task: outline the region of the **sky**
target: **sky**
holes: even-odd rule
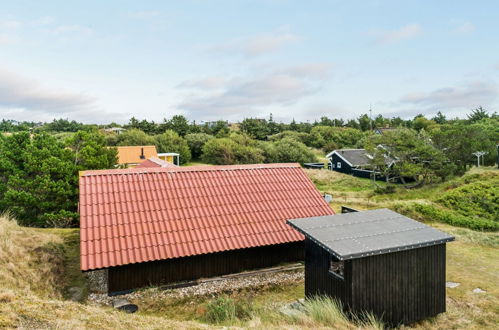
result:
[[[253,0],[111,1],[31,1],[0,1],[0,118],[33,121],[50,121],[55,118],[65,118],[86,123],[126,123],[132,117],[159,122],[178,113],[198,122],[217,120],[238,121],[247,117],[268,118],[271,113],[276,121],[313,121],[323,116],[350,119],[372,110],[373,115],[396,116],[411,118],[420,113],[431,116],[440,110],[449,117],[463,117],[472,109],[482,105],[489,112],[499,111],[499,1],[427,1],[421,0],[387,1],[380,0],[320,1]]]

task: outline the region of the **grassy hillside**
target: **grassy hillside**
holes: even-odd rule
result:
[[[115,311],[109,308],[96,307],[65,300],[63,292],[67,284],[68,274],[77,271],[74,263],[65,265],[64,239],[67,233],[62,234],[65,230],[57,230],[55,234],[48,230],[39,230],[21,227],[6,217],[0,217],[0,328],[14,328],[18,327],[35,329],[46,328],[86,328],[111,329],[122,328],[189,329],[203,327],[197,323],[172,321],[164,318],[139,315],[130,315]],[[73,249],[72,254],[77,251]]]
[[[390,193],[379,193],[380,189],[376,189],[370,180],[358,178],[332,171],[307,170],[308,175],[314,182],[320,191],[333,195],[333,207],[339,212],[341,205],[364,209],[387,207],[422,221],[447,223],[456,226],[478,230],[493,231],[499,230],[499,171],[495,169],[482,169],[472,170],[463,176],[443,183],[430,185],[417,189],[407,189],[401,186],[394,186],[394,191]],[[382,183],[378,183],[382,187],[386,186]]]

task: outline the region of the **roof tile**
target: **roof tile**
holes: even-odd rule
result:
[[[174,167],[160,168],[139,168],[116,170],[86,171],[80,178],[81,270],[88,270],[132,263],[174,258],[266,245],[277,244],[302,240],[303,236],[293,229],[285,225],[286,220],[301,217],[310,217],[335,214],[302,170],[298,164],[264,164],[256,165]]]

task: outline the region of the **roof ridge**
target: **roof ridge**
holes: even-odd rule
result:
[[[252,170],[278,168],[301,168],[300,163],[271,163],[267,164],[250,164],[228,165],[202,165],[192,166],[176,167],[154,168],[139,168],[117,169],[92,170],[84,171],[81,176],[84,177],[88,176],[109,175],[143,174],[155,173],[196,172],[214,171],[221,170]]]

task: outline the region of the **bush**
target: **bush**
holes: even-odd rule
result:
[[[165,133],[154,136],[155,144],[159,153],[172,152],[179,153],[180,157],[179,164],[185,164],[191,160],[191,152],[187,143],[185,139],[178,135],[179,134],[172,130],[166,130]]]
[[[155,140],[153,137],[138,129],[130,129],[118,135],[117,136],[117,141],[116,145],[121,146],[132,146],[151,145],[155,145]],[[112,141],[107,140],[111,143]]]
[[[454,210],[468,217],[477,217],[486,218],[492,220],[499,221],[499,180],[493,180],[488,182],[474,182],[451,190],[445,193],[442,197],[437,200],[438,203],[446,207]]]
[[[0,162],[0,172],[3,178],[0,182],[0,212],[8,211],[19,220],[21,224],[31,226],[66,226],[76,224],[78,219],[77,208],[77,193],[78,171],[74,156],[71,151],[53,137],[45,133],[32,136],[26,132],[15,134],[0,140],[0,152],[2,156]]]
[[[259,148],[251,146],[239,144],[229,138],[217,138],[209,141],[205,144],[202,150],[202,158],[204,162],[219,165],[243,164],[262,163],[264,160],[263,152]]]
[[[283,162],[281,163],[292,162],[305,163],[318,161],[315,154],[304,144],[294,139],[288,137],[273,143],[261,144],[265,158],[266,163],[276,163]]]
[[[193,158],[198,159],[202,154],[202,149],[207,142],[214,138],[213,136],[205,133],[194,133],[190,134],[186,134],[185,138],[189,147],[191,151],[192,155]]]
[[[465,216],[451,212],[453,211],[438,208],[432,205],[422,204],[414,204],[415,211],[421,214],[427,219],[435,221],[440,222],[446,223],[455,226],[464,227],[476,230],[491,231],[495,231],[499,230],[499,222],[492,221],[484,218],[478,218]]]

